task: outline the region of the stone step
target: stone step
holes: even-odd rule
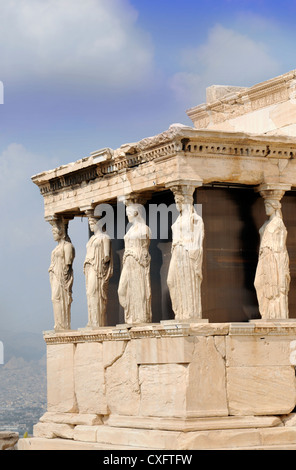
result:
[[[182,432],[172,431],[120,428],[102,426],[97,429],[97,442],[106,445],[110,444],[114,445],[142,446],[146,448],[163,450],[167,449],[184,450],[197,450],[201,449],[206,450],[231,449],[240,448],[262,448],[274,446],[296,446],[296,428],[280,426],[278,427],[215,430]]]
[[[57,438],[53,439],[39,438],[30,438],[20,439],[18,443],[18,450],[59,450],[125,450],[148,450],[142,447],[121,446],[108,444],[108,445],[92,442],[75,441],[70,439],[63,439]]]
[[[20,440],[19,445],[33,448],[43,445],[52,449],[56,446],[63,448],[123,449],[146,450],[209,450],[276,449],[296,449],[296,426],[253,427],[240,429],[221,429],[194,431],[172,431],[157,429],[148,429],[119,427],[104,425],[90,426],[78,425],[74,427],[67,426],[64,430],[65,424],[40,423],[34,427],[34,438]]]
[[[185,432],[194,431],[222,430],[231,429],[257,428],[281,426],[282,422],[280,418],[276,416],[234,416],[199,418],[188,418],[164,417],[113,415],[110,415],[105,422],[106,425],[114,427],[134,428],[173,431],[181,431]]]
[[[129,446],[107,445],[91,442],[85,442],[63,439],[28,438],[24,439],[22,437],[19,441],[17,446],[18,450],[82,450],[133,450],[146,451],[151,449],[140,447]],[[236,451],[243,450],[296,450],[296,444],[274,444],[276,445],[245,446],[230,448],[226,450],[236,450]],[[222,449],[218,448],[214,450],[225,450],[224,448]],[[188,450],[189,454],[190,450]]]

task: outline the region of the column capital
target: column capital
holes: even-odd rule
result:
[[[203,185],[203,181],[202,180],[190,179],[184,179],[178,178],[180,179],[173,180],[167,183],[166,183],[165,187],[169,189],[174,190],[174,188],[180,188],[180,190],[183,188],[190,187],[194,188],[194,189]]]
[[[201,187],[204,183],[200,180],[181,179],[177,179],[166,184],[166,188],[170,189],[173,193],[175,198],[179,196],[180,197],[185,200],[184,201],[184,202],[191,203],[193,202],[193,196],[194,192],[197,187]]]
[[[255,191],[260,193],[261,196],[265,199],[271,199],[279,201],[281,200],[285,193],[287,191],[291,190],[291,185],[282,183],[263,183],[261,184],[255,188]]]
[[[94,208],[90,208],[84,209],[84,213],[87,217],[88,219],[96,217],[94,215],[95,208],[93,207]]]
[[[79,207],[80,211],[86,214],[86,216],[89,211],[94,211],[95,207],[96,206],[93,203],[85,205]]]
[[[133,204],[136,204],[145,205],[148,200],[151,199],[152,193],[153,192],[149,192],[137,193],[133,192],[126,195],[119,196],[118,198],[118,202],[121,202],[126,206]]]
[[[49,216],[47,216],[45,217],[45,221],[50,223],[52,226],[60,224],[67,225],[70,223],[68,222],[74,218],[74,216],[65,216],[61,214],[53,214]]]

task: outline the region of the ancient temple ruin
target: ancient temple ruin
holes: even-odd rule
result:
[[[53,329],[44,333],[47,353],[48,409],[34,428],[34,437],[20,440],[19,447],[25,449],[239,449],[296,448],[296,381],[295,377],[296,319],[296,70],[249,88],[212,86],[207,91],[207,103],[186,111],[193,123],[193,127],[176,124],[158,135],[114,149],[107,148],[93,152],[90,156],[32,177],[44,200],[44,214],[52,229],[57,245],[52,254],[49,270],[53,310]],[[71,241],[71,221],[76,217],[88,217],[91,237],[86,241],[84,270],[86,285],[85,325],[76,330],[71,329],[71,305],[76,292],[73,285],[75,249]],[[115,226],[110,232],[108,215],[124,217],[125,234]],[[166,225],[167,236],[159,228],[160,220]]]

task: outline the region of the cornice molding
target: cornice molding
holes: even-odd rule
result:
[[[63,331],[64,332],[47,331],[43,332],[44,339],[47,345],[68,344],[74,344],[84,342],[128,341],[146,338],[180,337],[197,336],[254,335],[291,336],[296,334],[296,319],[269,321],[259,319],[241,323],[222,323],[218,324],[212,323],[179,323],[175,321],[168,324],[156,323],[139,326],[118,325],[113,327],[103,327],[96,330],[87,330],[87,329]]]
[[[194,123],[197,128],[205,128],[209,124],[217,123],[243,115],[249,112],[258,110],[276,104],[283,102],[295,97],[295,86],[296,70],[292,70],[291,72],[260,83],[248,88],[235,92],[231,92],[220,99],[210,103],[205,103],[191,108],[186,111],[187,115]]]
[[[32,180],[39,188],[43,196],[60,193],[71,188],[80,187],[94,181],[105,180],[114,175],[128,172],[143,165],[151,163],[157,164],[177,156],[188,158],[202,158],[237,159],[251,158],[274,159],[284,159],[288,160],[296,158],[296,139],[281,136],[266,136],[241,133],[210,131],[201,131],[189,127],[179,126],[151,138],[145,139],[134,145],[130,154],[131,146],[125,146],[113,152],[113,156],[95,163],[93,155],[73,163],[33,176]],[[125,154],[122,149],[125,148]]]

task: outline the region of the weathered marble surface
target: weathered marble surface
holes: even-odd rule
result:
[[[102,231],[100,221],[93,217],[89,217],[89,225],[91,230],[94,234],[88,241],[86,249],[86,257],[84,263],[84,271],[86,282],[86,289],[88,308],[88,322],[87,326],[93,328],[107,325],[106,313],[108,294],[108,290],[109,280],[113,273],[113,261],[111,245],[111,240],[108,234]]]
[[[263,225],[260,230],[260,243],[259,256],[254,284],[256,289],[260,314],[263,319],[285,319],[289,318],[288,297],[290,282],[289,257],[286,245],[287,233],[283,220],[280,200],[284,193],[284,190],[269,189],[260,191],[264,198],[266,214],[269,218]]]
[[[67,222],[61,219],[51,221],[53,237],[58,244],[51,254],[51,263],[49,269],[49,273],[52,295],[52,300],[54,315],[54,328],[57,330],[70,329],[71,323],[72,286],[74,278],[72,265],[75,255],[75,251],[67,232]]]
[[[186,332],[169,331],[157,323],[129,329],[129,337],[120,340],[114,328],[46,334],[48,354],[48,409],[34,428],[34,437],[30,441],[21,440],[20,447],[27,448],[76,448],[113,449],[188,449],[295,448],[296,429],[293,411],[296,403],[296,383],[294,366],[291,362],[291,353],[295,348],[296,321],[265,321],[260,319],[250,323],[216,324],[191,324]]]
[[[14,432],[6,431],[8,432],[2,431],[0,431],[0,450],[15,450],[19,439],[19,434]]]
[[[247,88],[241,87],[232,87],[213,85],[207,89],[207,103],[190,108],[187,113],[196,128],[200,129],[267,134],[268,135],[296,136],[296,104],[295,100],[296,92],[296,69],[285,74]]]
[[[149,273],[149,236],[146,226],[136,212],[130,213],[131,229],[126,238],[126,250],[118,294],[125,311],[125,325],[88,331],[53,332],[46,335],[48,362],[48,411],[35,426],[33,439],[20,441],[22,448],[62,448],[127,449],[136,448],[155,449],[277,448],[296,449],[296,431],[293,413],[296,404],[295,349],[296,322],[288,319],[287,296],[289,285],[285,247],[286,232],[278,208],[269,203],[266,214],[271,218],[262,229],[261,251],[255,283],[262,317],[258,322],[239,324],[190,324],[191,315],[200,316],[201,308],[193,306],[190,312],[175,313],[181,324],[151,324]],[[45,217],[52,220],[56,215],[85,216],[86,209],[122,196],[164,191],[176,180],[186,182],[194,180],[207,184],[246,185],[255,189],[267,185],[296,186],[296,71],[246,89],[213,89],[208,92],[209,103],[192,109],[189,113],[195,128],[174,124],[166,131],[135,143],[122,145],[118,150],[103,149],[77,161],[34,176],[32,181],[39,187],[44,200]],[[170,276],[169,285],[176,285],[175,276]],[[172,293],[175,306],[179,295]],[[147,324],[134,327],[134,322]]]
[[[172,243],[171,259],[169,267],[167,282],[169,289],[172,305],[176,320],[182,321],[191,319],[191,321],[202,318],[201,292],[203,251],[204,229],[203,220],[197,213],[193,205],[193,194],[195,187],[190,185],[186,186],[185,184],[171,187],[174,193],[176,205],[179,215],[172,227],[173,238]]]
[[[128,324],[139,323],[148,323],[152,321],[151,298],[150,265],[151,259],[149,252],[151,233],[150,228],[146,225],[143,215],[143,206],[140,204],[132,203],[127,205],[126,213],[131,226],[124,237],[125,249],[122,266],[122,270],[118,288],[118,295],[120,303],[124,309],[125,322]]]

